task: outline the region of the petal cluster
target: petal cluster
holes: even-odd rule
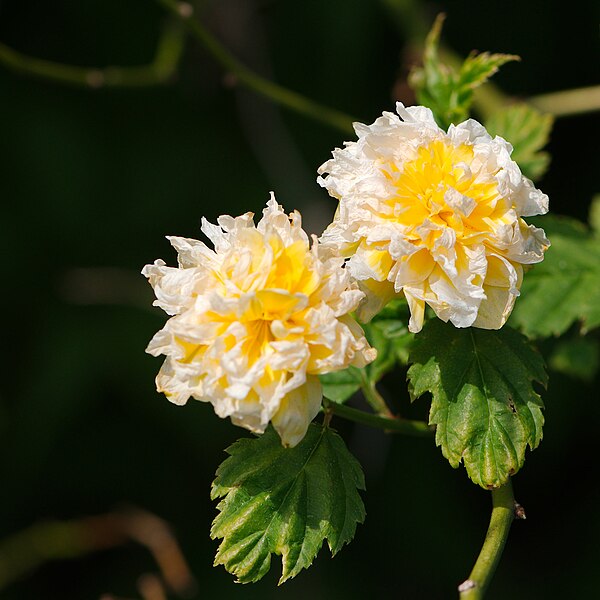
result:
[[[341,256],[349,258],[348,267],[368,297],[359,310],[360,319],[367,320],[395,295],[404,294],[411,310],[410,331],[417,332],[422,328],[425,305],[429,305],[441,319],[460,327],[501,328],[511,312],[527,266],[541,261],[549,244],[542,230],[525,223],[522,217],[547,213],[548,197],[533,186],[510,157],[512,146],[500,137],[492,138],[481,124],[471,119],[444,131],[437,126],[430,110],[424,107],[405,107],[398,102],[398,115],[386,112],[371,125],[354,124],[358,139],[333,152],[333,158],[320,166],[318,182],[340,201],[335,218],[321,238],[322,244]]]
[[[234,423],[261,434],[271,421],[285,445],[294,446],[304,437],[309,423],[317,414],[322,398],[318,375],[346,368],[350,365],[361,367],[375,358],[376,351],[369,347],[362,330],[349,315],[365,296],[351,280],[342,258],[325,254],[315,238],[311,247],[297,211],[287,216],[272,196],[259,223],[255,226],[252,212],[238,217],[220,216],[217,226],[203,220],[202,231],[213,243],[214,251],[198,240],[175,237],[168,238],[178,253],[179,267],[170,267],[160,260],[142,270],[155,290],[156,304],[172,316],[150,342],[147,351],[154,355],[165,355],[166,359],[157,377],[157,388],[176,404],[184,404],[190,398],[211,402],[220,418],[230,417]]]

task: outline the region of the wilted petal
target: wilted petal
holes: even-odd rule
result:
[[[321,389],[316,375],[343,369],[353,365],[361,367],[375,358],[376,353],[369,346],[360,327],[348,313],[355,310],[364,297],[340,258],[320,246],[315,238],[311,249],[308,235],[302,230],[300,213],[285,214],[272,195],[258,225],[254,225],[251,212],[239,217],[220,216],[217,227],[204,220],[201,228],[214,244],[214,252],[197,240],[176,237],[168,238],[179,253],[179,268],[170,268],[161,260],[143,270],[155,290],[158,304],[173,316],[149,343],[148,352],[167,357],[157,379],[157,388],[176,404],[184,404],[189,397],[211,402],[217,415],[260,434],[272,421],[286,446],[298,444],[321,404]]]
[[[309,376],[305,384],[288,393],[282,400],[279,409],[271,419],[272,424],[280,436],[283,446],[294,447],[303,439],[310,423],[319,412],[322,396],[322,391],[319,379],[315,376]]]
[[[431,306],[439,317],[459,327],[476,326],[490,328],[502,326],[512,309],[521,281],[522,265],[540,262],[549,244],[542,230],[526,224],[521,217],[545,213],[548,209],[548,197],[533,186],[510,157],[512,145],[500,137],[492,138],[481,124],[471,119],[443,131],[437,125],[430,110],[424,107],[406,107],[397,103],[398,116],[386,112],[371,125],[354,124],[358,139],[333,152],[333,158],[320,166],[318,182],[340,201],[333,222],[322,235],[321,243],[334,253],[348,259],[348,268],[368,296],[358,312],[360,319],[369,319],[391,299],[390,286],[384,285],[386,280],[394,285],[395,293],[406,296],[411,312],[410,330],[418,331],[423,324],[425,303]],[[493,285],[490,272],[504,269],[513,273],[505,285]]]

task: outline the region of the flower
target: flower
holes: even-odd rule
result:
[[[397,115],[386,112],[371,125],[355,124],[358,141],[348,143],[320,167],[318,182],[340,201],[334,220],[324,233],[320,242],[341,256],[350,257],[347,266],[368,297],[359,309],[359,318],[367,321],[397,294],[405,294],[411,313],[409,329],[416,333],[423,327],[425,303],[442,319],[460,327],[501,328],[511,312],[527,266],[541,261],[549,244],[542,230],[525,223],[521,217],[547,213],[548,197],[533,186],[510,157],[512,146],[500,137],[491,138],[482,125],[471,119],[449,128],[447,133],[438,127],[430,110],[419,106],[406,108],[398,102]]]
[[[178,268],[167,267],[161,259],[142,270],[157,294],[155,304],[172,316],[151,341],[146,351],[153,355],[165,355],[166,359],[156,379],[157,388],[176,404],[185,404],[189,397],[212,403],[216,414],[255,432],[262,433],[270,421],[278,432],[284,445],[295,446],[304,436],[309,424],[318,412],[322,398],[319,374],[340,370],[352,365],[360,367],[375,359],[376,351],[369,347],[362,330],[349,314],[362,300],[363,294],[352,281],[342,258],[326,256],[314,237],[312,247],[301,225],[301,215],[296,211],[287,217],[272,195],[260,221],[255,227],[252,212],[238,217],[220,216],[216,226],[203,219],[201,230],[214,243],[214,251],[200,241],[178,237],[168,238],[178,252]]]

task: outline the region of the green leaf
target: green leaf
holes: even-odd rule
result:
[[[498,71],[500,67],[509,62],[520,60],[519,56],[500,53],[492,53],[486,52],[480,53],[472,52],[465,60],[459,71],[458,78],[458,85],[462,93],[472,91],[484,83]],[[462,102],[471,101],[471,95],[466,99],[461,99]]]
[[[363,325],[366,336],[371,346],[377,349],[377,358],[364,368],[367,381],[377,383],[385,374],[389,372],[398,364],[407,364],[408,360],[409,349],[415,336],[408,331],[407,325],[408,319],[402,320],[395,318],[376,318],[369,323]]]
[[[343,403],[361,388],[362,380],[360,370],[354,367],[350,367],[342,371],[321,375],[319,376],[323,390],[323,396],[332,401],[340,404]]]
[[[388,372],[398,364],[407,365],[410,347],[414,339],[414,334],[410,333],[407,326],[410,317],[407,302],[403,299],[398,299],[390,302],[368,323],[363,325],[367,339],[371,345],[377,349],[378,353],[376,360],[365,368],[366,378],[372,383],[376,383]]]
[[[590,226],[596,236],[600,236],[600,193],[599,195],[594,196],[591,203],[589,213],[589,220]]]
[[[280,583],[296,575],[311,564],[326,539],[333,556],[353,538],[357,523],[364,522],[365,510],[358,489],[365,489],[364,478],[360,465],[347,449],[342,439],[331,429],[311,423],[304,439],[295,448],[283,448],[278,435],[270,428],[260,437],[253,439],[241,439],[226,450],[230,455],[219,468],[211,492],[211,499],[223,498],[216,508],[221,512],[212,523],[211,534],[212,539],[223,538],[215,559],[215,565],[221,564],[242,583],[253,582],[262,578],[269,570],[272,554],[282,555],[283,570]]]
[[[518,327],[530,337],[545,337],[562,334],[575,323],[581,322],[583,331],[588,331],[600,325],[600,237],[593,236],[585,225],[574,219],[547,216],[534,222],[544,228],[552,245],[546,253],[545,259],[525,274],[521,291],[521,297],[517,299],[510,323]]]
[[[421,333],[417,335],[411,354],[412,365],[408,371],[410,393],[413,400],[430,391],[432,395],[429,423],[436,426],[436,442],[454,469],[463,461],[471,481],[487,489],[500,487],[523,466],[527,444],[533,450],[542,439],[543,403],[532,387],[533,380],[546,384],[547,378],[542,358],[528,343],[525,337],[506,326],[496,332],[474,328],[459,329],[436,319],[427,323]]]
[[[407,326],[409,316],[406,301],[402,300],[395,300],[390,303],[368,323],[361,325],[371,346],[377,349],[377,358],[361,370],[351,367],[345,370],[320,376],[324,396],[334,402],[343,403],[362,387],[368,384],[373,386],[386,374],[399,364],[405,366],[408,362],[409,351],[415,335],[409,332]]]
[[[549,359],[549,366],[554,370],[575,378],[588,382],[593,381],[599,366],[600,352],[598,340],[580,337],[560,341],[554,349]]]
[[[540,151],[548,142],[553,123],[553,116],[541,113],[531,106],[524,103],[520,103],[508,107],[495,113],[485,124],[488,131],[492,136],[498,135],[510,142],[513,147],[512,159],[516,161],[525,175],[533,180],[538,179],[545,173],[550,161],[549,153]]]
[[[468,118],[474,91],[496,73],[503,64],[511,61],[520,60],[518,56],[505,54],[479,53],[472,52],[458,69],[443,63],[439,55],[439,42],[444,16],[439,14],[426,39],[422,67],[413,69],[409,77],[409,82],[415,92],[419,104],[430,107],[440,127],[446,128],[452,123],[458,124]]]

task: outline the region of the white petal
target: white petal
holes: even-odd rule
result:
[[[272,418],[272,422],[281,439],[283,446],[294,447],[303,439],[310,423],[318,413],[321,405],[322,397],[322,390],[318,377],[312,376],[307,379],[306,384],[288,393],[283,399],[279,410]]]

